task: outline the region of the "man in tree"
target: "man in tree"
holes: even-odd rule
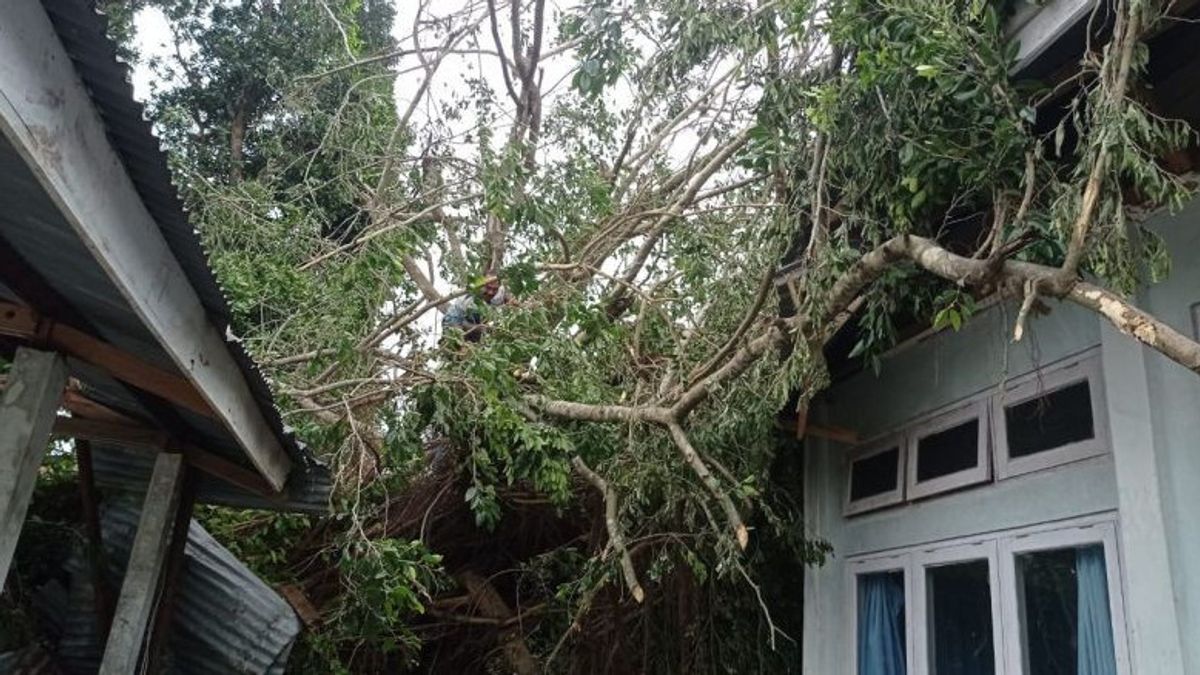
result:
[[[462,331],[464,338],[470,342],[478,342],[487,328],[485,318],[474,293],[468,293],[452,303],[442,320],[443,332],[444,337],[452,330]],[[479,297],[485,304],[497,307],[511,302],[509,296],[501,286],[498,277],[490,274],[479,292]]]

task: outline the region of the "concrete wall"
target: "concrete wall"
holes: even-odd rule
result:
[[[1184,673],[1200,673],[1200,619],[1200,377],[1150,350],[1144,350],[1153,433],[1154,456],[1157,462],[1167,547],[1183,655]],[[1195,200],[1176,216],[1154,218],[1150,225],[1164,237],[1173,258],[1173,271],[1168,279],[1139,293],[1138,301],[1141,306],[1186,334],[1195,336],[1190,307],[1200,302],[1200,200]]]
[[[831,542],[835,554],[825,566],[806,572],[804,657],[806,673],[829,675],[846,672],[853,635],[847,635],[851,595],[844,561],[847,557],[1114,510],[1118,503],[1112,456],[1108,455],[849,518],[842,516],[849,448],[829,441],[810,441],[806,450],[806,516],[808,533]],[[1032,321],[1024,341],[1013,346],[1010,337],[1015,308],[996,305],[978,315],[959,332],[944,332],[898,350],[886,359],[880,375],[863,371],[832,388],[813,413],[822,422],[854,429],[864,439],[889,432],[922,415],[994,387],[1002,382],[1097,346],[1102,335],[1095,315],[1071,305],[1056,304],[1050,314]]]
[[[1133,672],[1149,674],[1200,673],[1200,639],[1200,631],[1200,377],[1121,336],[1088,311],[1057,303],[1048,316],[1036,318],[1022,344],[1011,345],[1012,306],[996,306],[975,317],[960,333],[944,332],[898,350],[886,359],[881,373],[863,372],[835,385],[813,411],[815,420],[854,429],[865,439],[893,430],[922,415],[1079,352],[1093,348],[1101,355],[1112,452],[1098,457],[852,518],[842,516],[849,447],[812,439],[805,452],[807,533],[830,541],[835,551],[827,565],[805,571],[804,672],[823,675],[846,673],[853,636],[848,629],[851,594],[844,560],[852,556],[1103,512],[1119,511],[1122,572]],[[1158,215],[1149,224],[1166,238],[1175,266],[1169,279],[1137,294],[1137,303],[1183,332],[1193,333],[1191,307],[1200,301],[1200,203],[1198,199],[1176,216]]]

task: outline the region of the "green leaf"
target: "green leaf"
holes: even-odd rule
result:
[[[917,193],[912,196],[910,203],[910,206],[914,211],[924,204],[928,197],[928,193],[926,189],[922,188]]]

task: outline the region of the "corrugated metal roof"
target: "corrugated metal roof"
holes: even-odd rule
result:
[[[141,105],[133,96],[129,68],[118,60],[115,44],[107,37],[105,20],[88,0],[43,0],[43,6],[103,120],[108,136],[142,200],[199,297],[210,321],[223,334],[227,335],[231,311],[210,267],[198,235],[189,222],[172,181],[167,159]],[[77,236],[9,141],[0,136],[0,190],[5,208],[0,210],[0,248],[7,244],[54,294],[62,307],[55,318],[69,322],[167,371],[179,371]],[[84,381],[88,396],[139,419],[171,431],[175,436],[249,467],[249,462],[227,430],[220,423],[138,392],[95,369],[72,360],[72,373]],[[228,349],[238,364],[265,419],[296,466],[288,480],[288,495],[303,495],[304,510],[310,510],[314,496],[329,494],[332,482],[327,469],[295,441],[284,425],[264,377],[240,343],[227,339]],[[223,490],[204,490],[199,497],[240,506],[259,506],[263,500],[231,485]],[[8,288],[0,283],[0,299],[20,299],[21,287]],[[141,466],[129,466],[124,474],[138,472]],[[22,281],[8,276],[8,287]]]
[[[328,511],[332,488],[327,481],[296,479],[290,480],[283,494],[276,498],[269,498],[249,493],[229,483],[200,472],[195,473],[198,500],[206,503],[248,508],[258,508],[282,511],[322,514]],[[95,443],[93,447],[93,468],[97,485],[103,488],[118,489],[139,494],[144,493],[153,469],[154,454],[107,444]],[[308,471],[306,467],[295,466],[293,472]]]
[[[38,644],[20,649],[0,654],[0,675],[51,675],[59,672],[50,655]]]
[[[189,528],[184,571],[176,600],[169,639],[169,664],[173,672],[205,674],[244,673],[282,673],[291,649],[302,625],[287,602],[256,576],[193,520]],[[102,651],[96,632],[90,578],[81,553],[74,556],[66,565],[71,581],[66,589],[54,581],[38,591],[37,604],[50,621],[59,625],[60,633],[53,651],[59,666],[68,673],[96,672]],[[113,588],[118,588],[139,519],[140,507],[130,503],[106,504],[102,514],[103,537]]]

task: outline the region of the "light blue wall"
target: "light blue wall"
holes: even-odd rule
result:
[[[1155,352],[1147,350],[1146,369],[1154,434],[1154,445],[1159,472],[1168,547],[1186,672],[1200,674],[1200,377]],[[1139,305],[1187,335],[1194,335],[1190,310],[1200,299],[1200,200],[1196,200],[1176,216],[1155,218],[1150,225],[1164,237],[1175,261],[1169,279],[1138,294]]]
[[[850,595],[845,557],[1112,510],[1137,501],[1119,497],[1112,454],[849,519],[842,516],[848,447],[827,441],[809,440],[806,452],[806,527],[810,535],[825,538],[834,546],[833,558],[823,567],[805,571],[804,672],[827,675],[847,673],[852,636],[849,624]],[[976,317],[959,333],[943,332],[896,351],[887,358],[880,376],[864,371],[834,386],[814,410],[814,421],[852,428],[864,439],[885,433],[921,415],[993,387],[1006,380],[1101,344],[1101,329],[1098,317],[1073,305],[1055,304],[1050,314],[1034,320],[1024,342],[1013,346],[1010,340],[1014,312],[1012,306],[996,306]],[[1184,673],[1200,673],[1200,377],[1147,349],[1143,366],[1120,377],[1145,377],[1153,438],[1133,449],[1157,464],[1157,485],[1169,564],[1169,578],[1181,639]],[[1154,217],[1150,224],[1165,237],[1175,265],[1169,279],[1138,294],[1136,303],[1181,331],[1192,334],[1191,305],[1200,302],[1200,203],[1198,199],[1178,215]],[[1127,381],[1106,383],[1110,391],[1124,389]],[[1140,638],[1131,638],[1136,653]]]
[[[848,446],[813,440],[806,450],[806,518],[809,535],[826,539],[834,546],[834,556],[824,567],[808,570],[806,584],[805,672],[829,675],[846,672],[851,636],[848,627],[851,596],[844,559],[851,556],[1047,522],[1117,509],[1117,497],[1112,458],[1108,455],[851,518],[841,516],[846,486]],[[1022,343],[1010,342],[1015,309],[1007,305],[995,306],[978,315],[958,333],[943,332],[896,351],[886,359],[880,374],[862,372],[831,388],[813,414],[822,422],[855,430],[864,439],[891,431],[918,417],[981,392],[1010,379],[1097,346],[1101,340],[1097,317],[1073,305],[1054,303],[1049,314],[1032,320]]]

